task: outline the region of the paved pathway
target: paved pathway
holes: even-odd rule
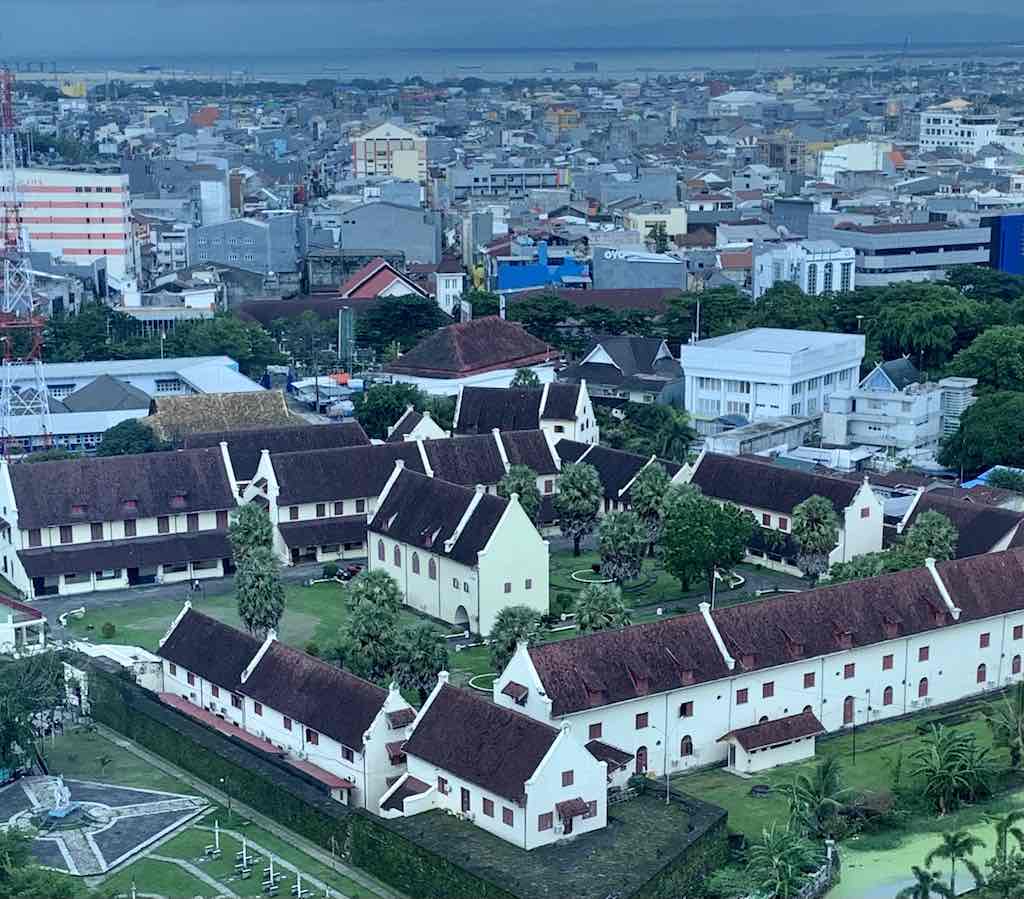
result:
[[[225,885],[208,874],[191,862],[181,859],[164,856],[151,852],[147,857],[158,861],[177,865],[199,880],[215,890],[217,896],[238,897],[238,895],[232,891]]]
[[[288,843],[326,866],[349,878],[374,894],[389,899],[406,899],[403,895],[360,869],[349,866],[307,839],[283,827],[276,822],[181,769],[120,735],[101,724],[96,723],[97,732],[112,742],[151,764],[156,768],[188,784],[201,793],[223,805],[231,803],[232,807],[265,830]]]

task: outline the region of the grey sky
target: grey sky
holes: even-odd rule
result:
[[[388,47],[443,48],[466,46],[474,48],[747,45],[818,45],[844,42],[899,43],[910,33],[913,43],[983,40],[1024,40],[1024,3],[1019,0],[982,0],[968,5],[959,0],[778,0],[770,5],[761,0],[615,0],[286,0],[18,0],[0,0],[5,13],[0,40],[2,55],[95,58],[157,54],[169,57],[220,52],[232,56],[273,54],[294,55],[313,49]]]

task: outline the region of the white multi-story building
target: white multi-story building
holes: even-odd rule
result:
[[[137,270],[134,231],[130,221],[129,175],[63,171],[55,169],[17,169],[17,197],[20,203],[22,232],[29,249],[35,252],[46,252],[57,258],[78,265],[91,265],[101,256],[105,260],[107,279],[117,288],[134,277]],[[7,208],[12,199],[9,181],[0,180],[0,203]],[[8,212],[6,221],[12,220]]]
[[[711,610],[705,602],[697,612],[662,621],[532,647],[520,646],[492,687],[495,702],[557,727],[567,721],[580,739],[600,740],[633,757],[633,770],[658,776],[722,762],[742,774],[752,769],[748,753],[731,750],[737,729],[747,729],[742,740],[760,755],[756,769],[794,760],[789,741],[807,739],[818,726],[832,732],[979,695],[1022,680],[1024,669],[1024,601],[1017,586],[1024,577],[1024,550],[1007,550],[822,588],[799,594]]]
[[[815,296],[855,290],[855,251],[849,247],[843,247],[831,240],[803,241],[780,244],[755,245],[753,263],[753,298],[758,299],[775,284],[785,282],[796,284],[804,293]]]
[[[951,150],[976,155],[983,146],[998,142],[999,118],[993,114],[981,114],[969,111],[969,105],[945,104],[941,106],[930,107],[921,113],[919,137],[919,146],[922,151]]]
[[[264,751],[281,751],[284,761],[320,783],[334,800],[379,814],[379,800],[406,768],[402,746],[416,713],[394,685],[388,691],[278,641],[272,629],[263,641],[195,611],[187,601],[160,643],[157,653],[163,665],[162,701],[216,729],[223,721],[233,724],[243,733],[234,735]]]
[[[427,179],[427,140],[420,135],[391,123],[384,123],[352,140],[353,175],[357,178],[376,176],[393,177],[425,184]]]
[[[756,328],[681,346],[681,361],[685,376],[685,407],[692,417],[699,432],[721,415],[739,415],[751,421],[784,416],[818,416],[823,409],[825,399],[837,387],[855,384],[865,349],[865,336],[769,328]]]
[[[846,171],[881,171],[887,169],[887,155],[893,150],[890,142],[866,141],[840,144],[820,152],[818,159],[818,175],[821,180],[831,183],[835,182],[838,173]]]

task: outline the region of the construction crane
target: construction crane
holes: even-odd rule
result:
[[[21,438],[41,434],[43,446],[49,446],[51,438],[50,402],[42,362],[44,318],[37,314],[34,302],[34,279],[22,220],[17,178],[17,137],[14,104],[14,75],[6,65],[0,72],[0,192],[3,198],[2,221],[2,295],[0,299],[0,340],[3,344],[0,384],[0,450],[5,456],[24,445]],[[30,421],[23,416],[35,416],[35,428],[19,429],[16,424]]]

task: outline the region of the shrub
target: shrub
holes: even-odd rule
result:
[[[315,657],[320,657],[320,649],[318,644],[314,641],[309,641],[305,644],[304,651],[309,655]]]
[[[101,634],[104,639],[110,639],[114,637],[116,633],[116,627],[113,623],[108,621],[103,624],[101,628]]]
[[[339,569],[338,565],[333,562],[328,562],[323,565],[322,572],[322,577],[325,579],[333,579],[337,577]]]
[[[648,789],[651,782],[645,775],[639,774],[634,774],[627,780],[627,787],[636,791],[637,795],[643,795]]]

